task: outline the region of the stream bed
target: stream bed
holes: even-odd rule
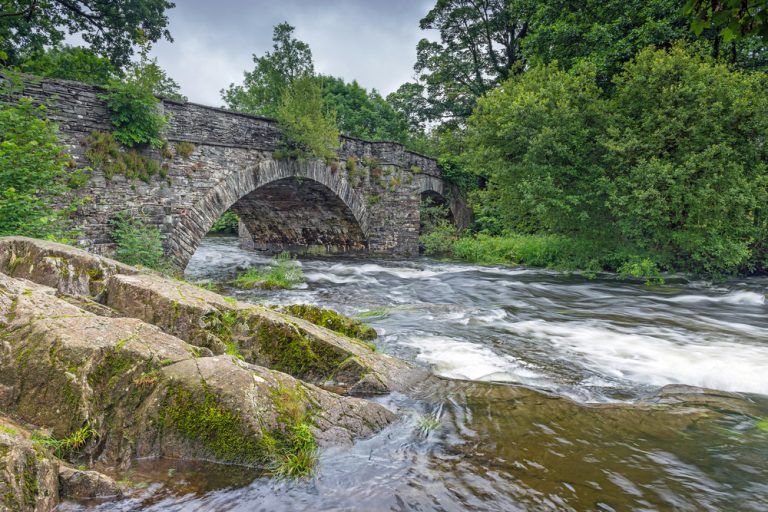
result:
[[[674,278],[662,287],[623,282],[610,275],[592,279],[544,270],[489,267],[427,259],[385,260],[321,257],[300,259],[307,283],[283,292],[227,289],[224,293],[245,301],[272,304],[310,303],[363,319],[378,330],[377,349],[424,366],[446,379],[425,385],[406,396],[397,393],[375,399],[399,414],[400,419],[376,436],[347,447],[323,451],[314,477],[296,482],[273,480],[241,468],[174,461],[139,461],[124,478],[141,485],[123,501],[100,504],[63,504],[61,510],[253,511],[350,510],[500,510],[715,510],[768,511],[768,282],[765,276],[714,284]],[[268,258],[239,249],[235,237],[207,237],[191,261],[185,276],[192,281],[226,281],[249,266],[265,264]],[[657,398],[660,388],[673,384],[706,387],[722,393],[694,395],[690,405],[671,407]],[[666,390],[672,399],[681,388]]]

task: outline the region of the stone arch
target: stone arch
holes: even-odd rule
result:
[[[472,222],[472,213],[463,195],[456,186],[447,182],[440,177],[429,175],[422,175],[420,182],[419,191],[421,198],[425,195],[432,195],[440,197],[448,204],[453,221],[460,231],[466,229]]]
[[[328,195],[341,203],[359,228],[361,235],[367,244],[370,222],[366,203],[358,192],[350,186],[343,173],[333,171],[320,160],[307,160],[302,162],[286,159],[276,160],[269,158],[250,168],[235,170],[215,185],[189,209],[181,214],[166,241],[167,252],[174,264],[183,270],[196,250],[201,240],[220,216],[239,201],[253,193],[277,183],[288,180],[300,184],[306,181],[310,182],[316,190],[323,189]]]

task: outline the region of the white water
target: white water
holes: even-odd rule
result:
[[[385,310],[385,314],[366,319],[381,333],[378,343],[381,349],[432,368],[436,373],[447,378],[518,383],[552,391],[584,401],[609,401],[632,399],[654,392],[660,386],[676,383],[724,390],[768,395],[768,278],[752,278],[731,284],[712,286],[702,283],[648,287],[610,279],[586,280],[546,271],[473,266],[465,264],[441,263],[423,259],[404,262],[333,259],[302,260],[307,282],[306,288],[273,294],[233,291],[239,298],[285,303],[316,303],[352,315],[371,310]],[[221,279],[241,268],[264,262],[263,258],[238,250],[233,241],[212,240],[202,246],[188,268],[190,277]]]

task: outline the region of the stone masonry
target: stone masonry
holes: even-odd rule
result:
[[[184,268],[203,237],[218,217],[231,207],[241,218],[240,233],[242,244],[247,248],[272,251],[285,249],[339,252],[353,251],[381,255],[409,256],[418,253],[419,207],[423,193],[446,198],[458,228],[467,227],[471,214],[458,191],[444,180],[435,160],[407,150],[400,144],[343,137],[337,159],[300,161],[272,157],[282,138],[274,120],[191,103],[183,103],[164,99],[161,106],[172,118],[164,136],[172,149],[185,142],[193,145],[189,157],[163,155],[149,148],[143,152],[166,166],[168,176],[153,175],[148,183],[116,174],[109,180],[101,169],[93,169],[88,185],[79,192],[86,200],[75,218],[82,228],[81,244],[94,252],[105,253],[112,249],[111,222],[120,211],[138,216],[159,227],[163,235],[166,254],[179,268]],[[105,103],[98,98],[101,88],[70,81],[29,79],[22,94],[49,105],[49,117],[59,124],[60,133],[78,168],[91,166],[85,155],[87,137],[94,131],[111,131],[111,122]]]

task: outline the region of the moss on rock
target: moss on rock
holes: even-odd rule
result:
[[[324,309],[317,306],[304,304],[298,304],[282,307],[281,311],[306,320],[311,322],[319,326],[324,327],[342,335],[364,341],[370,341],[377,338],[377,333],[373,328],[362,322],[342,315],[330,309]],[[376,346],[366,345],[373,349]]]

